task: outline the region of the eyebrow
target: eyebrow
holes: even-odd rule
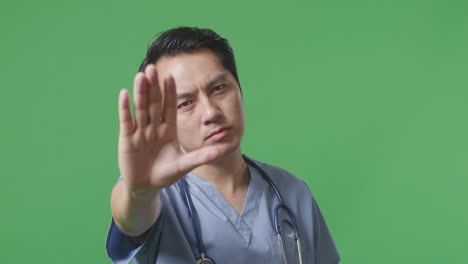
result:
[[[215,76],[215,77],[206,83],[205,88],[209,88],[216,84],[217,83],[224,80],[225,81],[229,80],[228,79],[228,74],[224,73],[222,73]]]
[[[229,80],[228,79],[228,74],[224,73],[222,73],[217,75],[206,83],[204,87],[206,88],[204,89],[208,89],[217,83],[224,80],[225,81]],[[177,99],[189,97],[193,96],[196,92],[187,92],[183,93],[177,94]]]

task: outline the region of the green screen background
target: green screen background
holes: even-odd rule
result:
[[[106,263],[105,240],[110,218],[109,199],[111,188],[119,176],[116,151],[118,130],[117,99],[120,87],[131,88],[132,80],[148,44],[155,34],[170,27],[188,25],[213,28],[230,41],[235,51],[244,94],[247,122],[242,151],[254,158],[288,169],[308,183],[317,199],[335,240],[344,264],[384,263],[468,263],[468,179],[468,103],[468,1],[435,1],[343,1],[260,2],[248,1],[4,1],[0,2],[0,84],[1,88],[0,185],[0,258],[3,263]]]

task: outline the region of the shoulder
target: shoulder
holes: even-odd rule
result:
[[[305,182],[285,169],[281,168],[277,166],[273,165],[250,158],[250,160],[264,171],[265,173],[282,192],[290,192],[294,191],[299,195],[311,195],[310,189]]]

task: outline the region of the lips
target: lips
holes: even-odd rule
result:
[[[205,139],[206,140],[217,134],[221,133],[226,130],[228,130],[228,128],[220,128],[210,133]]]

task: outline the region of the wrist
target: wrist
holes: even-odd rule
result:
[[[160,190],[158,189],[128,189],[127,191],[131,199],[140,200],[151,200],[155,199],[158,195]]]
[[[158,195],[160,190],[162,189],[158,188],[140,188],[130,187],[127,182],[123,180],[124,189],[127,194],[127,197],[132,200],[151,200],[155,199]]]

